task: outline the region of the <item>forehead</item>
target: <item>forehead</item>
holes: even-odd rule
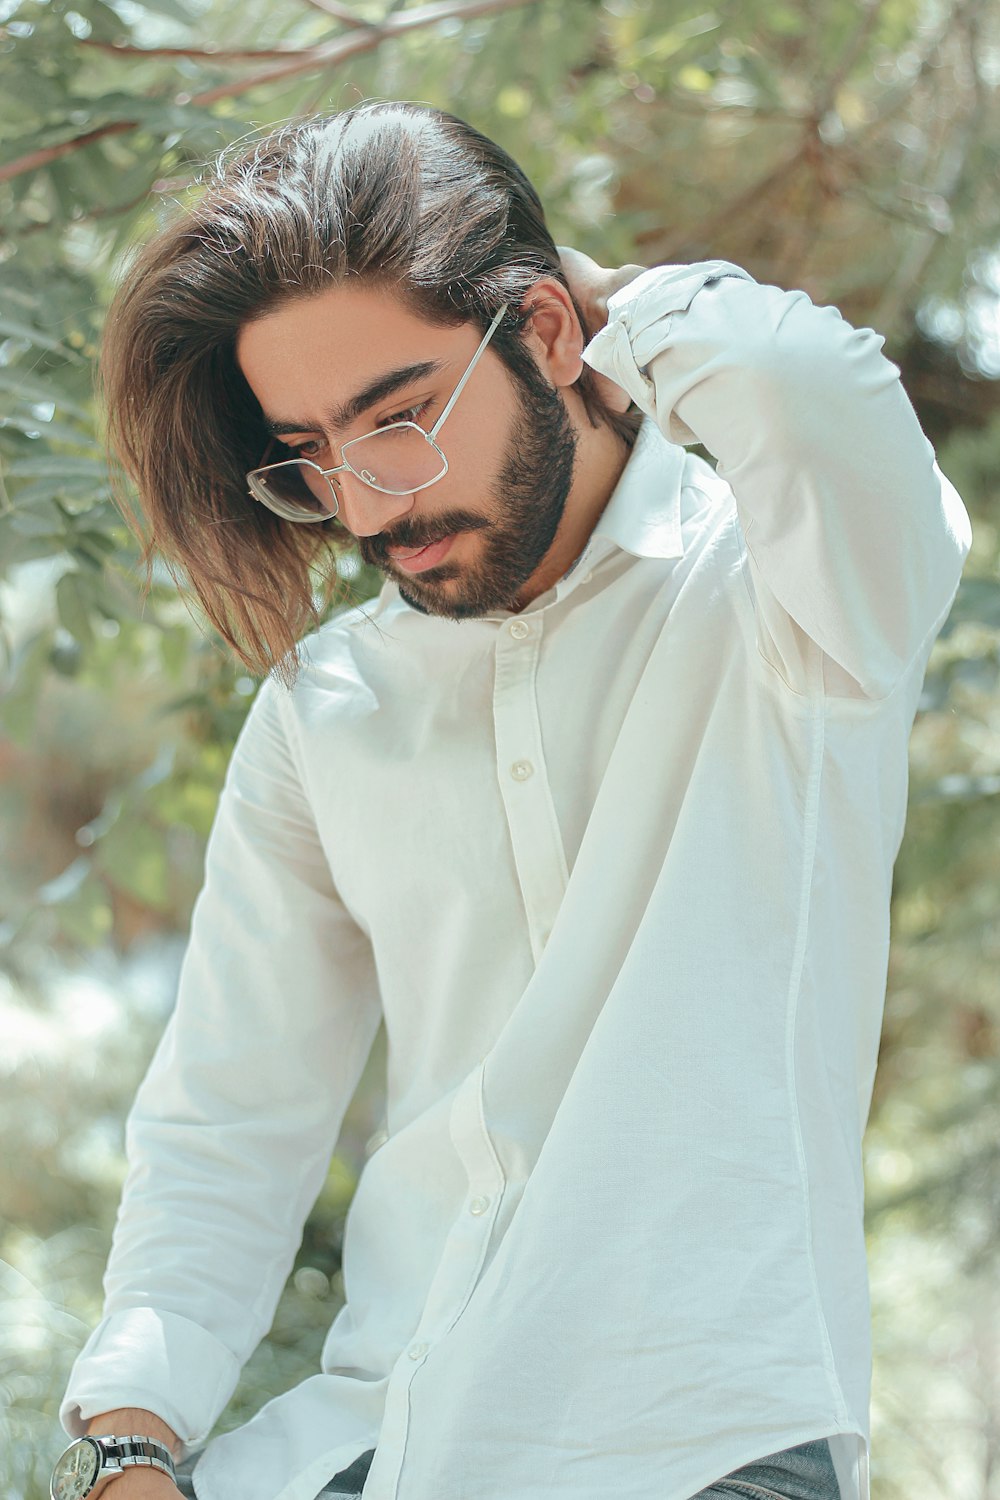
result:
[[[392,368],[433,359],[450,361],[468,342],[469,328],[434,324],[416,312],[392,289],[357,285],[335,287],[284,302],[260,318],[243,325],[236,340],[237,362],[266,412],[274,413],[279,394],[282,409],[307,409],[300,403],[321,396],[325,403],[345,400],[358,388]]]

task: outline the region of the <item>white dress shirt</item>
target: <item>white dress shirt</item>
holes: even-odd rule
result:
[[[322,1370],[207,1447],[194,1476],[202,1500],[309,1500],[329,1477],[377,1444],[364,1500],[685,1500],[734,1467],[812,1438],[829,1437],[844,1500],[868,1500],[870,1341],[861,1148],[876,1062],[887,965],[890,883],[906,809],[907,742],[931,645],[948,612],[971,539],[966,511],[939,469],[877,335],[720,262],[650,270],[616,295],[585,359],[627,389],[648,415],[631,458],[582,556],[565,577],[524,610],[455,623],[409,609],[393,586],[310,637],[296,687],[264,683],[232,759],[210,845],[176,1008],[128,1121],[129,1173],[106,1280],[107,1312],[75,1365],[61,1413],[68,1432],[109,1407],[151,1408],[191,1446],[204,1440],[268,1325],[381,1017],[388,1035],[387,1115],[349,1210],[344,1249],[345,1302],[324,1343]],[[718,472],[682,447],[696,440],[717,458]]]

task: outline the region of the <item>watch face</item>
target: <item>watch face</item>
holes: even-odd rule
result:
[[[57,1462],[52,1478],[51,1491],[52,1500],[83,1500],[92,1486],[100,1468],[100,1455],[97,1445],[91,1439],[81,1438],[71,1445]]]

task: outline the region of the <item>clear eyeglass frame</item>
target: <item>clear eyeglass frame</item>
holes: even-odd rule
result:
[[[305,457],[260,466],[248,472],[246,477],[251,497],[284,519],[297,523],[314,523],[332,520],[339,512],[340,499],[332,476],[348,471],[369,487],[381,493],[396,495],[415,493],[437,483],[448,471],[448,461],[436,439],[508,309],[506,302],[498,310],[439,417],[429,431],[413,421],[393,423],[350,440],[341,446],[341,464],[325,469]],[[384,441],[385,434],[399,433],[408,429],[418,433],[437,457],[440,467],[434,477],[400,488],[390,488],[377,482],[368,467],[356,467],[349,457],[350,451],[367,443],[371,452],[371,439]],[[269,488],[268,476],[293,470],[300,475],[304,470],[308,478],[325,480],[332,500],[332,508],[315,512],[300,507],[294,499],[285,499]]]

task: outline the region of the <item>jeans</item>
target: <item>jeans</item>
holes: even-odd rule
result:
[[[826,1439],[817,1439],[757,1460],[715,1481],[710,1487],[699,1492],[692,1500],[771,1500],[841,1500],[841,1494]],[[361,1493],[375,1450],[369,1450],[331,1479],[315,1499],[337,1495],[343,1500],[361,1500]],[[178,1467],[177,1485],[184,1497],[195,1497],[190,1475],[199,1455],[195,1453]]]

